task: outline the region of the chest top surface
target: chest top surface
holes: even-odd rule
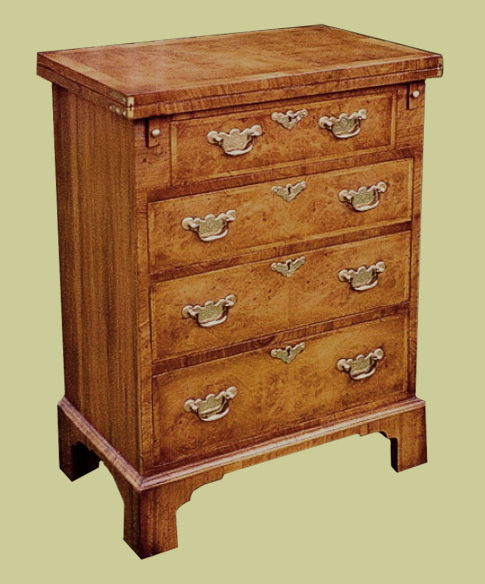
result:
[[[441,72],[441,55],[322,25],[242,33],[67,50],[38,53],[38,73],[52,81],[67,80],[74,86],[80,86],[123,103],[129,102],[133,107],[179,100],[201,99],[224,95],[312,85],[359,78],[373,78],[373,85],[389,83],[389,75],[418,75],[421,79],[439,76]],[[130,117],[144,117],[141,113]]]

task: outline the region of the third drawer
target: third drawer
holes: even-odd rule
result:
[[[274,333],[404,302],[409,296],[410,232],[401,232],[396,234],[320,249],[304,253],[245,264],[154,284],[151,292],[153,357],[155,361],[179,355],[206,351]]]

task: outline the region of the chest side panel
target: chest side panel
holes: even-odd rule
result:
[[[139,304],[137,278],[137,210],[133,192],[133,128],[131,123],[54,85],[54,110],[62,307],[66,396],[84,417],[135,467],[139,467],[139,443],[138,396],[142,369],[138,328]]]

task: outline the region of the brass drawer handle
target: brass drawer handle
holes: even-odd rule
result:
[[[375,373],[377,366],[377,362],[384,358],[384,352],[382,348],[377,348],[366,356],[362,354],[359,355],[353,359],[340,359],[337,363],[337,368],[339,371],[348,373],[352,380],[362,380],[371,376]]]
[[[217,216],[209,214],[202,218],[197,218],[187,217],[182,220],[182,225],[183,229],[196,233],[200,240],[204,242],[211,242],[222,238],[226,236],[228,232],[228,224],[236,219],[236,210],[230,210]]]
[[[235,305],[236,301],[235,295],[231,294],[215,302],[207,301],[203,306],[197,305],[187,305],[182,310],[182,314],[183,318],[191,318],[195,319],[198,325],[204,328],[208,328],[225,322],[227,318],[229,308]]]
[[[360,266],[357,270],[349,269],[343,269],[338,273],[338,277],[341,282],[347,282],[354,291],[364,291],[372,288],[376,286],[378,282],[379,273],[383,273],[386,267],[384,262],[380,261],[375,264],[370,266]]]
[[[219,420],[229,413],[229,403],[237,394],[237,387],[231,386],[217,394],[208,394],[204,399],[190,399],[185,402],[184,406],[184,410],[189,413],[191,412],[196,413],[201,421],[207,422]]]
[[[306,260],[304,256],[303,256],[294,260],[289,259],[284,262],[275,262],[271,264],[271,270],[275,271],[288,278],[291,276],[299,269],[303,266]]]
[[[212,131],[207,134],[207,139],[210,144],[217,145],[221,147],[225,154],[232,156],[242,155],[251,151],[253,147],[254,139],[263,133],[262,127],[259,125],[254,125],[253,127],[245,129],[241,131],[238,129],[232,129],[229,133],[223,132]]]
[[[361,212],[373,209],[380,203],[380,195],[387,190],[387,184],[382,181],[370,187],[361,186],[357,191],[353,190],[341,190],[338,196],[341,203],[349,203],[355,211]]]
[[[289,202],[293,201],[302,191],[306,189],[307,184],[304,180],[293,185],[288,183],[285,187],[281,186],[273,186],[271,190],[273,194],[280,196],[284,201]]]
[[[360,109],[359,111],[351,113],[350,115],[343,113],[337,118],[324,116],[319,119],[318,123],[320,128],[329,130],[337,138],[341,139],[355,136],[361,131],[361,120],[367,119],[367,109]]]
[[[298,122],[307,117],[308,113],[307,109],[302,109],[295,112],[289,109],[286,113],[274,112],[271,117],[272,119],[280,124],[285,128],[289,130],[296,126]]]
[[[271,352],[271,357],[279,359],[287,364],[291,363],[305,348],[305,343],[301,342],[292,347],[289,345],[282,349],[273,349]]]

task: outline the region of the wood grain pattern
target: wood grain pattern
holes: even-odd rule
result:
[[[414,392],[416,388],[416,367],[418,327],[419,262],[421,211],[422,181],[423,143],[424,121],[424,103],[425,89],[424,82],[413,85],[413,89],[417,89],[420,94],[417,99],[413,99],[413,107],[406,109],[404,95],[399,96],[400,108],[403,113],[398,123],[407,128],[407,134],[401,131],[399,139],[400,145],[405,146],[412,144],[414,160],[413,171],[413,201],[411,235],[412,239],[411,248],[410,279],[411,279],[410,296],[409,343],[409,386]]]
[[[353,325],[390,316],[408,314],[409,302],[404,302],[399,304],[377,308],[355,314],[306,325],[289,330],[274,332],[270,334],[232,344],[224,347],[167,358],[162,361],[154,361],[152,371],[154,376],[176,369],[193,366],[202,363],[268,347],[273,344],[286,345],[304,337],[311,338],[326,332]]]
[[[193,491],[204,484],[223,477],[223,469],[217,468],[187,477],[175,482],[162,480],[158,485],[144,485],[145,479],[78,411],[67,399],[63,398],[58,407],[60,468],[72,482],[97,468],[100,460],[104,462],[114,479],[124,503],[124,539],[133,550],[142,558],[177,547],[176,511],[181,505],[189,500]]]
[[[141,120],[152,117],[187,113],[226,107],[231,107],[293,98],[291,99],[357,90],[365,88],[415,83],[428,78],[441,77],[443,73],[442,58],[440,55],[430,68],[380,75],[375,75],[345,79],[338,79],[309,85],[291,86],[282,88],[274,87],[245,93],[220,95],[169,102],[156,102],[149,104],[127,106],[128,97],[117,93],[104,95],[77,83],[38,63],[37,68],[37,74],[47,80],[68,90],[74,94],[108,109],[115,107],[120,108],[125,114],[128,119]]]
[[[143,275],[138,280],[136,207],[134,198],[133,129],[131,124],[58,87],[53,86],[58,205],[62,305],[66,396],[79,410],[137,469],[141,466],[139,403],[144,390],[151,388],[141,383],[150,367],[143,367],[144,347],[138,335],[138,327],[143,325],[142,307],[147,308],[147,300],[138,296],[142,289]]]
[[[341,245],[367,239],[381,237],[410,230],[412,222],[409,220],[395,223],[386,223],[371,227],[364,227],[354,230],[327,233],[319,236],[287,244],[274,244],[249,250],[245,253],[234,255],[219,259],[206,261],[173,268],[167,268],[151,274],[150,279],[154,283],[185,277],[244,264],[252,263],[263,260],[270,260],[275,257],[302,255],[308,252],[326,247]]]
[[[290,131],[271,119],[274,106],[242,113],[226,114],[172,122],[171,127],[172,176],[173,184],[182,184],[226,176],[233,176],[249,172],[255,172],[270,165],[274,168],[302,161],[310,162],[316,160],[333,159],[372,151],[377,152],[392,148],[394,139],[394,128],[395,120],[394,105],[395,93],[387,89],[373,93],[354,94],[346,98],[337,98],[316,102],[301,101],[277,105],[277,110],[285,114],[288,108],[296,111],[305,108],[309,114]],[[227,156],[219,146],[209,144],[206,137],[210,131],[229,132],[235,128],[241,131],[259,124],[263,131],[262,135],[254,139],[254,148],[246,154],[238,156]],[[343,113],[350,114],[366,108],[369,116],[361,122],[361,132],[352,138],[338,139],[329,131],[319,127],[318,120],[323,116],[338,117]]]
[[[144,161],[143,171],[136,174],[136,190],[147,194],[149,201],[155,201],[185,195],[201,193],[304,175],[362,166],[387,160],[393,160],[410,156],[407,150],[419,145],[421,137],[414,131],[409,132],[403,120],[408,119],[407,108],[408,92],[407,85],[395,85],[379,91],[389,91],[395,96],[396,106],[393,110],[394,121],[392,141],[406,146],[403,150],[379,149],[368,152],[348,152],[346,156],[325,158],[325,153],[318,152],[319,160],[308,159],[276,165],[270,164],[255,171],[250,170],[216,178],[204,179],[198,175],[194,182],[178,184],[167,175],[172,171],[171,161],[167,161],[167,156],[171,159],[169,146],[162,148],[147,147],[146,140],[136,140],[136,158]],[[244,118],[254,111],[255,105],[213,109],[209,111],[193,112],[176,116],[151,118],[148,123],[144,120],[135,121],[136,135],[145,136],[150,126],[160,130],[159,142],[165,144],[170,140],[170,129],[171,123],[210,117],[221,117],[233,115]],[[268,111],[287,111],[294,108],[296,101],[288,99],[266,103]],[[302,98],[298,104],[314,103],[316,99],[327,101],[330,96],[317,95],[317,98]],[[339,92],[338,97],[343,100],[355,99],[356,92]],[[317,140],[322,140],[322,134],[329,131],[316,128]],[[289,135],[296,130],[297,126],[290,131],[285,130]],[[224,155],[221,150],[220,157],[235,158]],[[357,136],[346,141],[356,140]],[[204,149],[211,145],[207,142]],[[368,90],[360,93],[369,94]]]
[[[278,181],[207,193],[200,196],[180,197],[166,201],[149,204],[149,216],[150,258],[151,270],[156,272],[186,265],[205,263],[228,257],[234,262],[234,256],[251,252],[258,248],[309,240],[323,235],[353,231],[395,222],[402,222],[410,219],[412,186],[412,159],[388,162],[350,170],[294,177],[288,182]],[[205,218],[208,214],[216,215],[230,210],[236,210],[236,220],[229,224],[228,233],[224,238],[211,242],[203,242],[194,231],[188,231],[182,228],[182,220],[187,217]],[[388,185],[377,207],[369,211],[357,212],[348,204],[339,200],[339,192],[344,189],[356,190],[363,186],[369,187],[383,181]],[[295,185],[303,181],[307,184],[306,188],[294,200],[287,202],[271,191],[273,186]]]
[[[409,233],[399,233],[395,235],[318,250],[305,254],[306,263],[292,276],[287,278],[271,269],[272,262],[285,262],[286,257],[244,265],[181,279],[157,283],[152,288],[152,326],[153,354],[154,361],[191,352],[199,352],[224,346],[243,340],[312,323],[402,302],[408,298],[409,246]],[[192,318],[182,319],[181,309],[187,305],[201,305],[210,300],[214,302],[233,293],[238,301],[230,310],[226,322],[211,328],[200,328]],[[365,292],[357,292],[338,279],[338,272],[343,269],[375,264],[379,261],[385,261],[387,268],[380,276],[377,286]]]
[[[422,182],[422,162],[424,119],[425,87],[424,80],[407,86],[407,91],[400,91],[397,95],[397,109],[399,113],[397,117],[396,142],[396,148],[403,148],[408,149],[414,161],[413,166],[413,195],[411,233],[410,291],[409,347],[409,364],[408,369],[409,373],[408,384],[415,391],[416,381],[417,329],[418,295],[419,287],[419,255],[420,237]],[[409,107],[411,90],[419,90],[419,97],[412,99],[412,107]]]
[[[183,461],[201,460],[210,455],[239,449],[249,443],[284,434],[302,424],[309,426],[331,416],[345,416],[348,409],[362,404],[408,397],[407,379],[406,326],[404,315],[341,328],[311,339],[299,338],[290,344],[305,342],[305,347],[292,362],[287,364],[271,356],[271,350],[286,345],[272,344],[263,349],[170,372],[154,378],[154,446],[159,466],[172,466]],[[238,393],[229,405],[229,413],[222,419],[212,422],[202,422],[195,413],[186,413],[183,406],[187,399],[204,399],[208,394],[215,393],[235,385]],[[361,353],[366,355],[379,347],[384,350],[384,358],[378,363],[373,377],[358,381],[352,380],[347,373],[338,370],[336,364],[340,358],[354,358]]]
[[[307,164],[303,163],[275,169],[267,168],[255,174],[227,177],[183,185],[170,186],[167,182],[164,187],[156,171],[147,174],[138,172],[137,179],[137,189],[141,192],[145,193],[149,202],[156,202],[179,197],[208,193],[219,190],[227,190],[231,188],[242,187],[269,182],[276,184],[281,181],[291,182],[294,177],[323,173],[368,166],[384,162],[413,157],[412,148],[401,150],[395,150],[365,154],[328,161],[320,161]],[[134,125],[142,127],[142,133],[146,127],[139,121]],[[136,155],[144,156],[144,151]]]
[[[421,207],[424,79],[442,75],[442,56],[322,26],[45,53],[38,55],[38,74],[53,81],[66,394],[59,404],[59,465],[72,481],[96,469],[101,459],[113,475],[125,505],[125,540],[142,558],[177,547],[176,511],[200,485],[222,478],[225,473],[349,435],[379,432],[391,440],[391,465],[398,471],[426,462],[425,408],[415,396],[420,211]],[[221,212],[236,209],[237,217],[225,239],[207,245],[180,227],[183,218]],[[250,153],[232,158],[207,142],[207,132],[249,127],[259,123],[264,129]],[[220,299],[232,293],[238,297],[225,323],[205,330],[181,314],[182,306]],[[231,386],[239,389],[226,416],[208,424],[183,408],[186,399],[203,398]],[[369,111],[358,136],[340,141],[317,124],[321,115],[335,116],[365,108]],[[378,207],[360,214],[338,200],[338,192],[382,182],[389,184]],[[372,376],[358,382],[336,368],[337,360],[368,353],[380,346],[385,353]],[[359,293],[337,278],[339,270],[386,262],[376,287]],[[306,108],[309,114],[290,131],[271,119],[271,113]],[[271,187],[304,181],[308,187],[290,204],[271,193]],[[271,357],[271,350],[305,342],[305,348],[290,365]],[[305,263],[288,279],[271,269],[271,263],[297,259],[305,255]]]
[[[157,118],[156,128],[161,131],[157,139],[156,145],[149,145],[150,136],[149,135],[150,125],[146,120],[133,124],[134,128],[135,170],[135,188],[145,200],[149,185],[154,185],[158,188],[170,187],[171,183],[170,127],[170,123],[168,118]]]
[[[39,53],[38,58],[39,73],[49,79],[52,74],[60,76],[68,81],[122,105],[133,103],[132,117],[144,117],[158,113],[172,113],[178,109],[204,109],[204,101],[218,98],[221,106],[233,105],[232,97],[250,94],[253,103],[265,100],[261,93],[319,84],[334,83],[336,92],[343,89],[338,84],[350,80],[371,78],[367,83],[372,86],[372,78],[401,75],[401,82],[411,80],[405,76],[418,75],[420,79],[441,75],[442,59],[440,55],[321,25],[314,26],[195,38]],[[328,87],[321,93],[333,90]],[[391,83],[387,78],[382,84]]]
[[[202,485],[222,478],[226,473],[355,434],[364,436],[377,431],[390,439],[391,445],[391,466],[399,472],[426,462],[425,404],[420,399],[412,398],[361,413],[353,412],[348,418],[328,423],[312,429],[297,432],[230,453],[207,459],[201,464],[186,466],[145,477],[139,474],[79,413],[65,398],[59,404],[59,428],[61,468],[73,481],[95,467],[92,461],[102,460],[114,478],[124,502],[124,539],[141,558],[172,549],[177,546],[176,524],[176,509],[190,498],[191,493]]]

